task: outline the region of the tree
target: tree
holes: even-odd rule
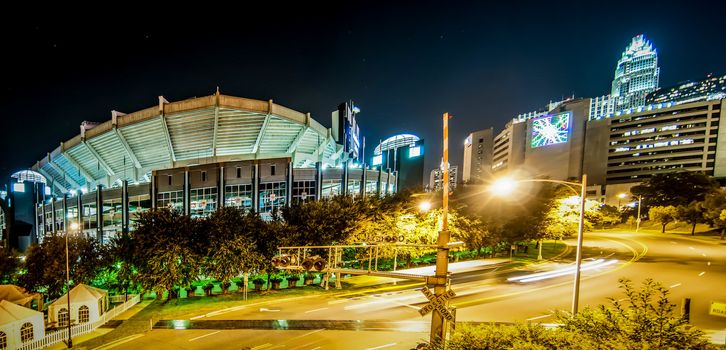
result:
[[[710,193],[705,197],[703,204],[703,214],[705,221],[713,227],[721,230],[721,238],[723,241],[726,231],[726,217],[723,217],[723,214],[726,209],[726,191],[722,190],[718,190]]]
[[[228,284],[232,278],[246,272],[263,268],[264,264],[264,257],[257,249],[255,242],[256,214],[247,214],[236,208],[226,207],[218,210],[209,217],[209,243],[204,261],[203,271],[208,275],[223,282],[223,286]]]
[[[641,289],[636,289],[629,279],[619,279],[620,287],[626,295],[625,299],[609,298],[610,307],[601,305],[596,308],[587,308],[574,315],[562,312],[558,313],[558,320],[562,325],[561,329],[582,335],[606,348],[625,349],[705,349],[709,345],[702,332],[688,324],[688,320],[676,314],[676,305],[671,303],[668,298],[669,290],[651,279],[646,279],[643,283]]]
[[[137,279],[143,289],[154,290],[159,299],[166,290],[170,292],[174,286],[187,286],[197,279],[200,273],[202,256],[207,244],[203,233],[209,231],[204,227],[205,222],[177,212],[166,209],[157,209],[139,214],[137,221],[137,229],[129,234],[135,243],[136,252],[133,263],[138,269]]]
[[[662,233],[666,233],[665,232],[666,225],[670,223],[675,221],[678,216],[678,212],[675,206],[670,205],[668,206],[657,206],[651,207],[648,213],[650,220],[660,223],[662,226]]]
[[[11,251],[4,249],[0,249],[0,284],[10,284],[15,283],[16,274],[21,265],[17,254],[15,251]]]
[[[718,184],[713,178],[699,172],[681,171],[654,175],[639,185],[631,188],[631,193],[636,196],[642,196],[644,206],[672,206],[687,205],[695,201],[702,201],[708,193],[712,192],[718,188]]]
[[[698,202],[694,201],[686,205],[682,205],[677,207],[677,219],[684,221],[692,225],[691,235],[695,235],[695,229],[697,224],[704,221],[703,215],[703,211],[702,202]]]

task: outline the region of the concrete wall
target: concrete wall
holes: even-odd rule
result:
[[[583,167],[584,173],[588,175],[588,184],[599,185],[604,185],[606,181],[608,154],[608,148],[610,132],[610,119],[594,120],[587,123],[585,146],[585,152],[586,156],[584,160]]]

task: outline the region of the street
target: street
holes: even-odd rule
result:
[[[421,317],[417,310],[428,301],[421,292],[421,283],[399,281],[395,286],[387,279],[379,279],[383,283],[373,289],[344,291],[332,294],[322,294],[315,297],[282,299],[260,304],[243,305],[206,314],[189,314],[195,328],[205,328],[205,322],[215,322],[211,329],[155,329],[144,336],[114,345],[119,349],[156,349],[162,341],[169,348],[200,349],[209,348],[240,348],[349,349],[409,348],[425,338],[430,316]],[[617,280],[623,277],[632,279],[637,287],[645,278],[652,278],[670,289],[670,300],[680,307],[683,298],[691,298],[691,322],[701,329],[720,332],[715,335],[720,337],[726,329],[726,319],[708,314],[710,301],[726,301],[722,288],[726,275],[726,250],[719,243],[668,234],[621,232],[593,232],[585,234],[580,308],[608,303],[608,297],[623,298]],[[539,272],[560,271],[569,267],[574,259],[574,248],[557,260],[528,266],[524,269],[501,269],[501,263],[466,269],[452,276],[452,288],[458,295],[449,301],[456,309],[456,321],[485,322],[553,322],[553,310],[570,310],[572,295],[572,270],[553,277],[521,278]],[[274,331],[260,329],[260,325],[236,320],[276,320]],[[351,327],[355,320],[386,321],[379,325]],[[288,328],[284,320],[316,320],[308,322],[296,322],[302,326]],[[513,277],[520,277],[519,281],[506,281]],[[154,328],[164,328],[160,321]]]

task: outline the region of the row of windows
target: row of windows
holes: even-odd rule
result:
[[[615,154],[611,154],[608,158],[608,162],[630,159],[634,157],[661,156],[667,156],[675,154],[681,154],[689,152],[693,152],[699,154],[697,155],[702,155],[703,147],[694,147],[690,148],[669,149],[661,150],[652,150],[640,152],[629,154],[623,154],[619,155]],[[708,146],[708,152],[713,152],[716,150],[716,146]]]
[[[716,135],[708,132],[703,128],[698,128],[696,129],[692,129],[673,134],[661,133],[650,135],[646,137],[632,138],[616,141],[611,141],[610,144],[611,146],[627,144],[639,143],[643,142],[670,139],[689,136],[698,138],[700,137],[701,139],[706,136],[712,136],[713,139],[712,142],[715,142]]]
[[[58,327],[64,327],[68,326],[69,322],[69,310],[66,308],[60,308],[58,311]],[[82,305],[78,311],[78,320],[79,324],[83,324],[89,322],[90,317],[90,313],[89,309],[86,305]]]
[[[32,323],[27,322],[22,324],[21,329],[20,327],[21,342],[25,343],[33,340],[34,336],[34,332]],[[8,348],[8,338],[6,333],[0,330],[0,350],[4,350]]]

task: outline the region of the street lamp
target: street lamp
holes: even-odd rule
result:
[[[621,193],[617,195],[618,199],[618,210],[621,210],[621,200],[628,196],[627,195],[626,193]]]
[[[490,186],[490,191],[496,195],[502,196],[510,193],[516,188],[516,184],[522,182],[549,182],[567,185],[569,189],[575,190],[572,186],[580,186],[581,191],[579,201],[580,206],[578,232],[576,255],[576,263],[575,276],[573,288],[573,297],[571,310],[574,315],[578,310],[581,271],[582,249],[584,222],[584,214],[585,208],[587,175],[583,173],[581,183],[557,180],[545,179],[531,179],[515,180],[508,178],[499,179]]]
[[[72,348],[72,344],[71,323],[71,309],[70,292],[69,259],[69,252],[68,237],[70,232],[66,229],[65,240],[66,268],[66,274],[67,296],[68,324],[68,339],[66,344],[68,348]],[[79,224],[76,222],[72,222],[70,225],[71,231],[75,232],[79,228]]]
[[[419,204],[418,209],[419,207],[420,212],[424,213],[429,211],[431,208],[431,203],[428,201],[424,201],[420,203]]]

